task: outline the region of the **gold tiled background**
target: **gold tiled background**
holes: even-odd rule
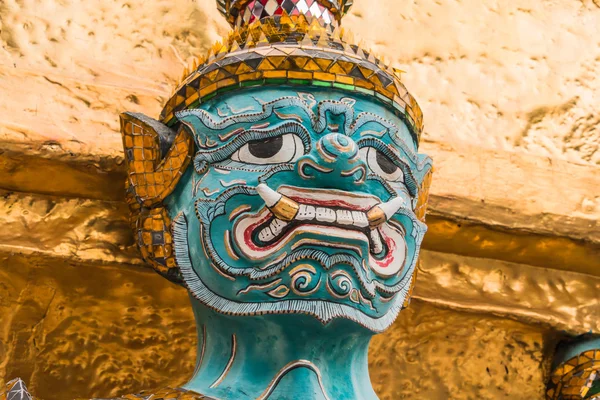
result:
[[[416,300],[390,333],[375,339],[371,355],[372,378],[383,399],[542,399],[550,354],[561,331],[580,333],[597,328],[599,279],[593,276],[600,241],[597,232],[600,199],[591,188],[598,187],[598,129],[600,8],[595,0],[539,2],[535,0],[438,2],[433,0],[409,2],[397,8],[397,0],[359,1],[343,23],[405,73],[402,78],[423,109],[425,118],[424,147],[437,159],[428,241],[426,259],[415,290]],[[32,390],[48,400],[90,396],[105,396],[182,382],[192,366],[194,333],[185,293],[151,271],[141,268],[122,200],[124,171],[118,114],[126,109],[157,117],[181,71],[193,55],[204,54],[229,28],[210,0],[105,1],[3,0],[0,4],[0,175],[1,191],[0,278],[0,377],[22,376]]]

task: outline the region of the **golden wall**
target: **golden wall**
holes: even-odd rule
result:
[[[379,0],[358,0],[343,24],[406,73],[402,78],[421,105],[426,118],[423,149],[436,163],[426,241],[414,300],[388,333],[375,337],[371,351],[371,377],[382,399],[543,399],[553,351],[560,338],[600,329],[600,192],[600,78],[600,4],[596,0],[516,1],[470,0],[459,2]],[[195,355],[195,331],[185,291],[165,281],[142,264],[131,239],[123,196],[124,171],[117,114],[127,109],[156,116],[190,57],[203,53],[229,29],[211,0],[36,0],[0,0],[0,221],[0,380],[22,376],[33,393],[47,400],[116,395],[182,383],[190,375]]]

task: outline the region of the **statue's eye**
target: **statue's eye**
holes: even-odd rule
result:
[[[384,179],[388,181],[395,181],[402,182],[404,179],[404,175],[401,168],[388,157],[380,151],[373,147],[364,147],[360,149],[360,154],[367,164],[370,170]]]
[[[231,160],[253,164],[270,164],[291,162],[297,160],[304,152],[304,146],[300,137],[294,134],[285,134],[278,136],[250,141],[244,145],[231,155]]]

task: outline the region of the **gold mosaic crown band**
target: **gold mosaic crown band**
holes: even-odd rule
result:
[[[275,9],[279,14],[256,18],[249,24],[243,23],[209,50],[208,54],[193,65],[191,73],[185,70],[183,79],[161,113],[161,121],[171,127],[177,124],[175,112],[196,107],[222,93],[256,86],[279,85],[329,88],[348,91],[376,99],[406,122],[417,145],[423,128],[423,119],[421,109],[402,83],[399,70],[391,68],[372,52],[352,43],[352,34],[335,24],[323,22],[323,14],[303,13],[307,0],[291,0],[296,6],[301,3],[301,10],[291,16],[286,10]],[[260,1],[262,5],[285,4],[286,0],[256,0],[252,2],[217,0],[226,17],[233,16],[233,9],[242,3],[235,17]],[[349,1],[338,0],[332,7],[341,17],[349,5]],[[314,0],[313,5],[334,4],[331,0]]]

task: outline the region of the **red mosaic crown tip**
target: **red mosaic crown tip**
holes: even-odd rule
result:
[[[342,18],[347,12],[352,5],[353,0],[217,0],[217,6],[219,10],[233,27],[241,27],[249,24],[255,21],[270,17],[280,16],[286,14],[290,16],[305,16],[308,22],[315,19],[323,26],[338,26]]]

